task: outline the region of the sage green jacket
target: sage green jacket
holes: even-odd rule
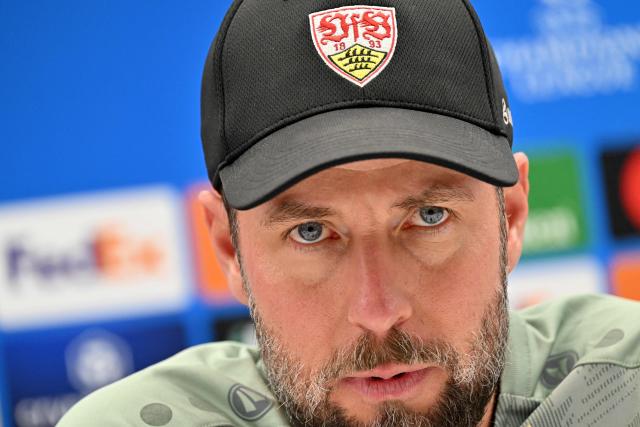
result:
[[[495,418],[495,426],[553,427],[579,426],[640,427],[640,303],[602,295],[586,295],[561,299],[511,314],[507,362],[501,380]],[[80,401],[60,420],[59,427],[116,426],[185,426],[189,427],[256,426],[289,426],[286,415],[275,400],[266,383],[259,353],[255,348],[233,342],[223,342],[203,345],[188,349],[171,358],[97,391]]]

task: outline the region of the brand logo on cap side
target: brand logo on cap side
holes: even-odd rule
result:
[[[309,15],[312,36],[316,49],[326,64],[339,75],[357,85],[363,87],[381,73],[393,57],[397,39],[397,28],[395,8],[364,6],[348,6],[314,13]]]
[[[503,97],[502,102],[503,120],[505,124],[505,125],[509,126],[509,125],[513,126],[513,122],[512,115],[511,111],[507,104],[506,100]]]

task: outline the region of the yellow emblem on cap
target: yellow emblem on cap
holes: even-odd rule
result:
[[[383,61],[387,54],[370,48],[367,48],[359,44],[356,44],[345,51],[329,56],[332,62],[336,64],[340,69],[352,76],[361,81],[371,74]]]

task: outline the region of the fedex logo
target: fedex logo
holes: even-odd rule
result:
[[[5,247],[7,283],[13,286],[19,285],[22,279],[29,279],[44,284],[57,280],[67,283],[71,280],[98,276],[115,281],[140,275],[153,275],[161,271],[164,256],[162,247],[155,237],[139,237],[127,232],[126,228],[118,225],[99,226],[97,231],[82,241],[75,242],[63,248],[52,248],[33,239],[23,237],[10,239]]]
[[[186,305],[190,294],[185,266],[181,198],[172,190],[161,186],[145,189],[119,191],[28,202],[0,207],[0,326],[12,329],[71,322],[82,322],[135,314],[180,310]]]

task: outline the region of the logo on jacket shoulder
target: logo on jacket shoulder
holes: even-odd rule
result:
[[[391,60],[394,54],[397,38],[397,27],[395,9],[391,7],[353,6],[348,6],[314,13],[309,15],[312,37],[315,47],[326,65],[339,75],[357,85],[363,87],[381,73]]]
[[[573,351],[568,351],[559,354],[551,355],[547,360],[543,368],[540,378],[542,385],[549,389],[552,389],[559,385],[567,376],[575,366],[579,358],[578,354]]]
[[[231,408],[236,415],[245,420],[250,421],[254,421],[264,416],[273,406],[273,401],[266,396],[248,387],[241,384],[236,384],[229,389],[228,397],[228,401]]]

